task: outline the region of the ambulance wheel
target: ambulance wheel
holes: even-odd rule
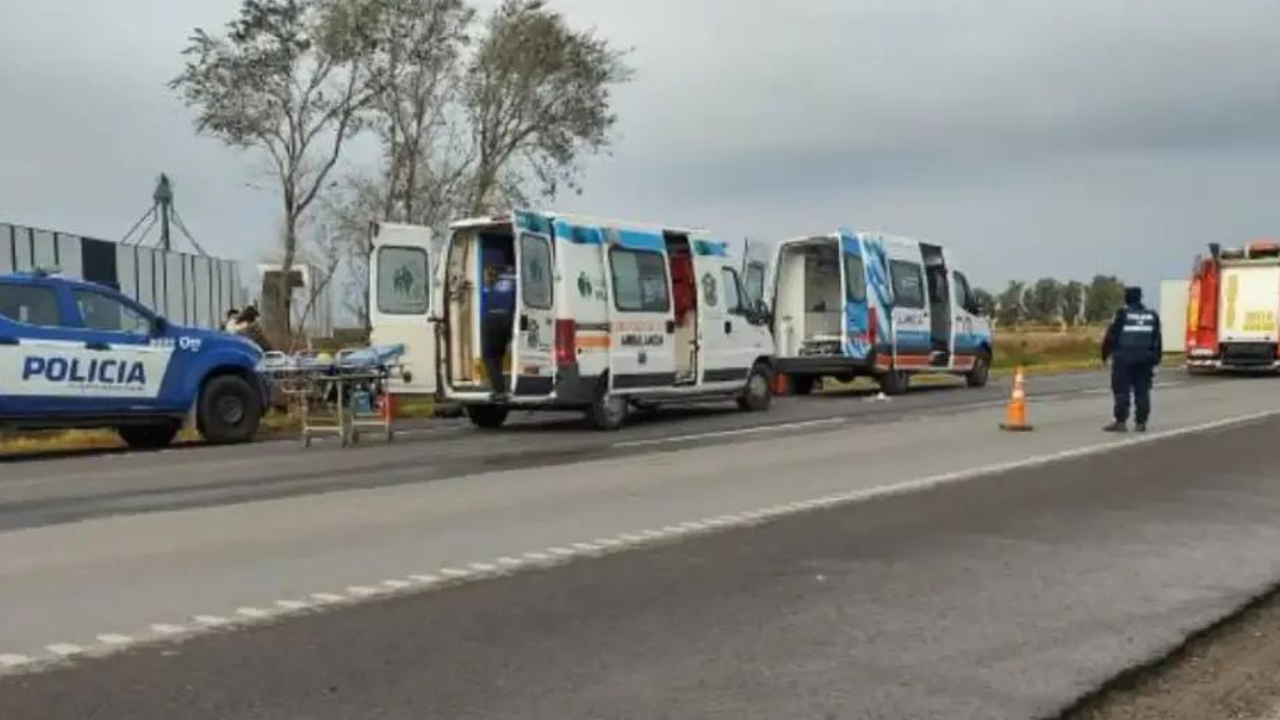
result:
[[[905,372],[897,370],[893,370],[883,373],[879,378],[879,384],[882,392],[886,395],[900,395],[908,391],[910,380],[909,375]]]
[[[616,431],[626,422],[629,406],[625,397],[602,392],[592,403],[586,414],[588,420],[596,429],[604,431]]]
[[[740,409],[750,412],[762,412],[769,408],[772,398],[772,374],[769,367],[762,363],[757,363],[752,369],[743,392],[737,399],[737,403]]]
[[[970,370],[965,376],[965,380],[968,387],[973,388],[981,388],[986,386],[989,378],[990,364],[990,358],[985,354],[980,354],[974,359],[974,364]]]
[[[256,434],[262,413],[262,398],[246,380],[236,375],[219,375],[209,380],[201,392],[198,404],[197,417],[198,428],[203,438],[212,444],[232,444],[250,441]]]
[[[477,427],[485,429],[496,429],[501,427],[505,422],[509,414],[509,408],[495,405],[469,405],[465,407],[465,412],[470,421]]]
[[[816,377],[805,375],[791,375],[789,378],[789,383],[792,394],[799,396],[806,396],[812,393],[816,384]]]
[[[125,425],[117,428],[117,432],[130,449],[139,450],[148,450],[161,449],[169,446],[175,438],[182,424],[173,420],[144,425]]]

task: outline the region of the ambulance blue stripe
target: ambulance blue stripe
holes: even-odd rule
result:
[[[728,257],[727,243],[716,240],[694,240],[693,245],[694,252],[698,255],[713,257]]]
[[[603,237],[601,232],[598,228],[571,224],[564,220],[557,220],[554,225],[556,238],[577,244],[598,245],[603,243]]]
[[[660,235],[632,230],[619,230],[618,235],[620,244],[624,247],[637,250],[647,250],[661,252],[665,250],[665,242]]]
[[[538,214],[526,211],[518,211],[514,213],[516,228],[545,235],[551,235],[551,222],[545,217]]]

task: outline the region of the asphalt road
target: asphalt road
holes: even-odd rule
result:
[[[526,414],[499,432],[480,432],[464,421],[443,421],[409,431],[390,447],[373,442],[354,449],[340,449],[331,443],[303,451],[296,442],[271,442],[231,448],[193,447],[154,453],[104,453],[53,459],[0,459],[0,531],[119,515],[203,507],[346,490],[420,483],[487,471],[541,467],[630,454],[635,455],[687,445],[733,445],[763,434],[787,433],[802,434],[823,427],[890,423],[917,416],[940,416],[998,408],[1008,396],[1007,382],[997,382],[981,390],[970,390],[957,383],[921,388],[889,402],[872,402],[868,392],[835,393],[804,398],[779,398],[770,413],[747,414],[722,406],[676,408],[635,417],[620,433],[602,433],[584,428],[576,416]],[[1106,394],[1106,377],[1100,373],[1073,373],[1032,378],[1029,391],[1033,401]],[[1162,380],[1173,385],[1188,382],[1183,375],[1170,372]],[[1098,399],[1098,415],[1105,418],[1106,400]]]
[[[1087,423],[1096,431],[1092,410],[1080,399],[1042,408],[1042,436],[993,436],[980,457],[959,451],[979,416],[902,421],[894,429],[946,431],[960,442],[939,441],[954,466],[977,468],[974,477],[935,478],[930,488],[849,502],[849,494],[732,528],[516,574],[367,602],[331,611],[0,679],[0,718],[151,719],[576,718],[902,718],[947,720],[1048,717],[1127,666],[1147,661],[1279,581],[1280,461],[1273,452],[1280,421],[1246,405],[1277,386],[1266,381],[1250,387],[1213,384],[1166,392],[1167,435],[1103,446],[1045,438]],[[772,478],[809,496],[823,488],[880,487],[904,477],[919,479],[932,461],[920,457],[899,477],[876,462],[845,427],[807,437],[804,451],[787,452],[788,438],[739,442],[732,458],[716,448],[663,452],[646,461],[650,477],[674,473],[683,484],[711,482],[701,455],[714,453],[740,493],[764,502],[749,466],[796,465],[794,476]],[[1250,413],[1255,419],[1226,424],[1208,406]],[[873,439],[882,451],[899,452],[888,432]],[[680,497],[693,516],[706,512],[690,500],[710,490]],[[531,470],[491,478],[537,482]],[[617,489],[628,484],[596,473],[596,481]],[[600,497],[583,501],[599,513]],[[865,470],[877,480],[853,480]],[[254,542],[265,556],[277,551]]]
[[[828,717],[1040,717],[1062,707],[1123,668],[1146,660],[1280,580],[1273,515],[1280,500],[1271,448],[1277,425],[1276,380],[1192,381],[1174,373],[1163,377],[1153,434],[1115,438],[1098,432],[1109,403],[1101,376],[1088,374],[1033,380],[1032,434],[998,433],[1002,390],[940,390],[875,404],[860,396],[787,400],[773,414],[679,413],[608,435],[543,421],[488,435],[447,424],[393,447],[300,450],[294,443],[7,463],[0,479],[0,718]]]

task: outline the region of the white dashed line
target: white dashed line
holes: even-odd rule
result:
[[[343,602],[346,598],[340,595],[329,593],[313,593],[310,598],[323,603],[330,604]]]
[[[150,629],[155,632],[162,635],[173,635],[180,634],[185,632],[185,628],[181,625],[167,624],[160,623],[162,624],[151,624]]]
[[[497,568],[493,565],[485,563],[476,562],[469,565],[472,570],[483,573],[489,573],[495,571]]]
[[[510,567],[514,567],[524,564],[521,560],[511,557],[502,557],[497,560],[499,565]]]
[[[308,608],[309,604],[303,601],[291,600],[278,600],[275,605],[287,611],[297,611]]]
[[[349,595],[360,597],[370,597],[379,594],[380,590],[377,588],[369,586],[350,586],[346,589]]]
[[[103,644],[117,646],[130,644],[134,642],[133,638],[129,636],[117,634],[100,634],[96,639]]]
[[[787,431],[799,429],[830,425],[839,425],[848,421],[846,417],[834,417],[801,422],[787,423],[729,430],[642,440],[621,442],[613,444],[613,448],[629,448],[668,444],[673,444],[705,439]]]
[[[448,578],[463,578],[472,574],[468,570],[449,567],[440,569],[439,573]]]
[[[571,546],[574,549],[586,552],[596,552],[602,549],[598,545],[588,542],[582,542],[580,543],[576,543]]]
[[[382,585],[390,589],[397,590],[402,590],[411,587],[412,583],[403,580],[393,579],[383,580]]]
[[[574,555],[574,551],[568,548],[560,547],[552,547],[547,549],[547,552],[553,556],[560,557],[568,557]]]
[[[33,659],[25,655],[11,654],[0,654],[0,667],[11,668],[15,668],[32,663]]]
[[[625,533],[618,536],[619,540],[625,543],[631,544],[643,542],[646,538],[640,535]]]
[[[523,557],[536,562],[544,562],[550,560],[551,558],[548,554],[540,552],[526,552]]]
[[[84,648],[78,645],[65,643],[59,643],[46,646],[48,651],[56,655],[64,657],[79,654],[84,652]]]
[[[261,608],[253,607],[241,607],[236,610],[237,614],[252,619],[260,619],[268,617],[270,613],[269,611]]]
[[[408,576],[412,581],[425,585],[430,585],[440,583],[440,577],[436,575],[426,574],[416,574]]]
[[[193,618],[197,623],[205,626],[214,627],[230,624],[231,620],[225,617],[210,615],[198,615]]]
[[[601,548],[610,549],[622,546],[624,543],[619,540],[611,538],[600,538],[593,541],[593,543]]]

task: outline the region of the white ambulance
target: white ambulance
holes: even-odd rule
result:
[[[419,391],[437,390],[444,398],[462,404],[474,425],[487,428],[502,426],[512,408],[581,410],[601,430],[620,427],[630,408],[696,401],[735,400],[743,410],[765,410],[771,401],[772,341],[763,308],[745,302],[738,263],[725,244],[702,231],[521,210],[510,215],[457,221],[440,251],[433,253],[429,233],[402,226],[382,226],[375,237],[372,273],[374,342],[404,342],[410,335],[420,339],[417,345],[406,343],[413,383]],[[484,371],[481,344],[485,323],[483,281],[487,265],[513,267],[516,279],[516,308],[509,354],[504,361],[505,386],[496,395]]]
[[[776,344],[775,369],[786,375],[793,392],[807,395],[824,376],[846,381],[861,376],[875,377],[887,395],[905,392],[914,373],[945,373],[963,376],[971,387],[982,387],[987,381],[992,355],[992,337],[989,322],[981,316],[967,278],[945,247],[904,238],[841,230],[830,234],[789,239],[779,244],[773,266],[773,327]]]
[[[1192,370],[1239,369],[1280,369],[1280,327],[1280,243],[1260,239],[1242,248],[1225,249],[1216,244],[1210,246],[1210,254],[1196,259],[1188,297],[1185,349],[1188,367]]]

